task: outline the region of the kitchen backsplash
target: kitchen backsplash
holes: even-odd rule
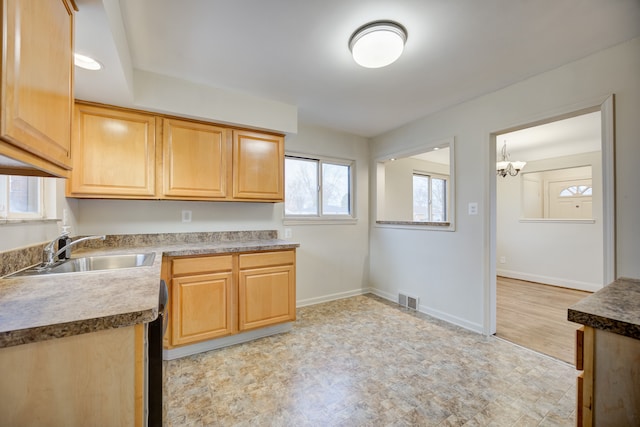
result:
[[[79,244],[77,248],[118,248],[184,244],[194,243],[217,242],[244,241],[277,239],[277,230],[259,230],[257,231],[234,231],[212,232],[170,233],[146,234],[108,235],[104,241],[98,240],[90,240]],[[0,253],[0,277],[35,264],[42,262],[45,243],[35,245]]]

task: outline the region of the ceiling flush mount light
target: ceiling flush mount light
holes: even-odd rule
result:
[[[96,60],[88,56],[76,53],[74,53],[74,65],[81,68],[94,71],[102,69],[102,65]]]
[[[502,160],[497,162],[496,165],[497,175],[504,177],[508,176],[516,176],[519,172],[526,164],[526,162],[520,161],[511,161],[509,153],[507,151],[506,145],[506,141],[505,141],[501,151]]]
[[[403,52],[404,46],[407,39],[407,30],[401,25],[392,21],[376,21],[364,25],[356,30],[351,37],[349,41],[349,48],[352,53],[354,60],[360,65],[367,68],[378,68],[386,66],[397,60]]]

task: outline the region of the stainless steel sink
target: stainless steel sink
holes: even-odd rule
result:
[[[117,269],[147,266],[151,266],[155,258],[155,253],[138,253],[132,254],[110,255],[94,256],[70,259],[57,263],[52,266],[46,267],[42,265],[37,265],[6,276],[9,277],[41,275],[67,273]]]

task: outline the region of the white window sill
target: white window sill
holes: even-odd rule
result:
[[[596,222],[595,219],[565,219],[543,218],[520,218],[519,221],[521,223],[564,223],[587,224],[593,224]]]
[[[288,217],[283,219],[283,225],[352,225],[357,224],[357,218],[330,218],[310,217],[292,218]]]
[[[61,220],[59,219],[37,218],[0,218],[0,225],[23,224],[49,223],[55,223]]]
[[[448,222],[425,222],[403,221],[376,221],[375,227],[381,228],[406,229],[425,231],[455,231],[454,223]]]

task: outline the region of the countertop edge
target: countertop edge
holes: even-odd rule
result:
[[[63,323],[54,324],[13,331],[4,332],[0,334],[0,348],[8,347],[39,342],[57,338],[62,338],[110,329],[132,326],[137,324],[150,322],[156,319],[158,315],[158,308],[153,308],[134,312],[124,313],[98,318],[93,318]]]
[[[633,324],[631,323],[596,315],[591,313],[587,313],[570,308],[568,310],[568,319],[569,321],[605,331],[614,333],[636,339],[640,339],[640,325]]]
[[[636,339],[640,339],[640,292],[640,280],[622,277],[568,308],[567,320],[597,329]]]

